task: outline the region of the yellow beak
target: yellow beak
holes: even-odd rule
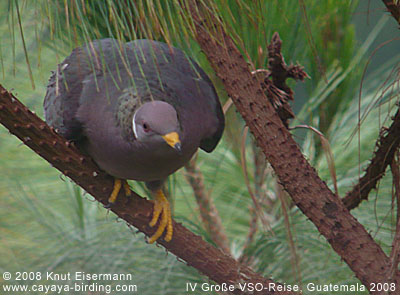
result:
[[[166,143],[175,149],[179,152],[181,151],[181,144],[178,133],[176,132],[172,132],[162,136]]]

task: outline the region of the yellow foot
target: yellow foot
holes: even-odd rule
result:
[[[131,195],[131,191],[129,186],[126,180],[123,180],[115,178],[114,183],[114,187],[112,192],[108,200],[109,203],[112,204],[116,202],[117,197],[122,185],[123,184],[126,196],[130,196]]]
[[[168,242],[172,239],[173,231],[171,213],[169,202],[164,195],[161,189],[155,193],[155,201],[153,201],[154,205],[153,212],[153,216],[151,222],[148,224],[152,227],[156,225],[161,215],[160,222],[156,232],[150,237],[148,241],[150,244],[153,243],[166,231],[164,240]]]
[[[125,194],[127,197],[131,196],[131,190],[129,185],[127,181],[125,181],[127,180],[123,181],[124,191],[125,189]]]

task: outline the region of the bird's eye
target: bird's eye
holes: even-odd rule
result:
[[[143,129],[145,132],[149,132],[150,130],[150,129],[147,123],[143,123]]]

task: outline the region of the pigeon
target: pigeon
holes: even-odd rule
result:
[[[130,195],[131,190],[126,180],[143,181],[153,196],[154,204],[150,226],[159,225],[147,242],[153,243],[163,235],[166,242],[172,241],[173,229],[170,205],[163,191],[163,185],[168,176],[172,174],[187,163],[199,148],[207,152],[214,151],[223,133],[225,122],[223,113],[219,99],[211,80],[198,64],[179,49],[165,43],[146,39],[136,40],[126,43],[120,40],[108,38],[88,42],[85,46],[76,48],[58,67],[50,77],[44,101],[44,111],[46,122],[68,140],[74,142],[81,151],[93,158],[100,168],[115,178],[114,187],[108,201],[111,205],[117,201],[117,196],[121,188],[125,189],[126,195]]]

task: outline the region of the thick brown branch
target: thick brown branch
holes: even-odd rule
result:
[[[274,170],[281,184],[304,214],[313,222],[320,232],[326,238],[333,248],[349,266],[365,286],[370,289],[373,282],[387,283],[386,273],[390,261],[381,248],[372,238],[362,225],[352,216],[337,196],[331,192],[302,154],[298,146],[264,94],[257,79],[250,72],[246,61],[232,40],[225,32],[223,27],[207,6],[212,6],[212,2],[202,1],[188,1],[190,11],[196,31],[197,40],[236,106]],[[393,281],[398,284],[400,280],[397,270]],[[400,294],[400,290],[396,290],[393,294]],[[370,291],[377,295],[379,292]]]
[[[203,224],[210,235],[214,243],[226,253],[230,254],[229,242],[222,224],[218,211],[209,195],[206,191],[204,185],[204,181],[203,176],[201,172],[198,168],[196,164],[196,158],[194,157],[184,166],[187,172],[186,177],[192,188],[199,208],[200,214]]]
[[[363,200],[367,200],[371,190],[376,188],[376,185],[380,179],[384,176],[387,166],[392,163],[394,156],[400,145],[400,110],[397,110],[390,128],[382,128],[379,139],[377,141],[377,148],[371,161],[365,172],[364,176],[362,176],[357,184],[346,195],[342,200],[346,207],[350,210],[358,206]]]
[[[382,0],[385,5],[386,6],[388,10],[392,15],[395,19],[400,26],[400,2],[397,1],[397,4],[395,0]]]
[[[81,154],[75,146],[54,132],[49,126],[33,113],[0,85],[0,121],[9,131],[20,139],[34,151],[88,192],[98,201],[105,205],[113,187],[113,178],[98,168],[91,159]],[[218,283],[234,284],[237,288],[234,294],[247,294],[251,292],[240,292],[238,283],[261,283],[266,286],[274,281],[266,279],[255,273],[249,268],[241,265],[230,256],[225,254],[220,250],[205,242],[201,237],[194,234],[180,224],[173,221],[174,233],[172,242],[165,242],[161,238],[158,242],[168,250],[211,279]],[[120,195],[111,211],[149,237],[154,233],[154,229],[148,226],[152,212],[152,203],[134,193],[132,197],[126,199],[122,189]],[[294,294],[287,292],[264,292],[264,294]]]

